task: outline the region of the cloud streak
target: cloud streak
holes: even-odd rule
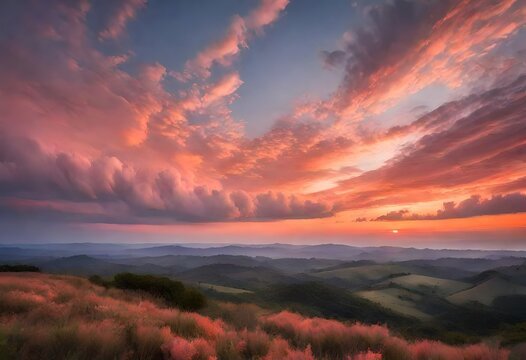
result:
[[[99,33],[99,37],[103,40],[116,39],[122,35],[128,22],[136,17],[138,11],[146,5],[147,0],[121,0],[116,2],[116,9],[114,9],[112,14],[105,29]]]
[[[463,117],[451,123],[446,117],[440,117],[438,130],[425,135],[417,141],[402,148],[400,153],[383,166],[340,182],[339,187],[340,191],[348,191],[345,202],[351,207],[363,207],[382,204],[395,204],[401,201],[410,202],[434,199],[432,195],[443,196],[440,192],[473,187],[484,188],[488,191],[498,184],[502,184],[522,174],[526,148],[524,137],[526,130],[523,118],[525,113],[526,77],[522,76],[511,84],[497,90],[492,90],[473,98],[462,111]],[[425,116],[412,125],[426,123],[429,118]],[[441,114],[447,114],[446,109],[442,109]],[[453,109],[457,108],[457,103],[453,103]]]
[[[411,214],[407,209],[390,212],[388,214],[377,217],[374,221],[392,221],[415,220],[431,220],[454,219],[488,215],[512,214],[526,212],[526,195],[519,193],[512,193],[503,195],[493,195],[491,198],[485,199],[478,195],[474,195],[469,198],[464,200],[457,204],[454,202],[445,202],[442,209],[437,210],[436,214],[421,215],[419,214]]]
[[[417,1],[398,0],[368,7],[367,11],[369,23],[364,27],[349,31],[345,48],[323,53],[327,66],[345,64],[345,77],[332,101],[336,110],[344,117],[355,117],[357,113],[376,113],[392,105],[399,98],[416,92],[435,82],[440,82],[451,88],[456,88],[477,77],[476,73],[484,70],[480,66],[495,42],[505,39],[525,25],[523,9],[516,0],[509,0],[496,3],[489,0],[475,2],[458,0],[444,1]]]
[[[224,36],[219,40],[211,44],[197,54],[196,57],[186,62],[184,71],[180,73],[173,73],[174,77],[182,81],[190,80],[193,77],[209,78],[211,74],[210,71],[213,65],[217,65],[226,66],[230,65],[234,57],[244,48],[248,48],[248,40],[251,35],[261,33],[265,27],[277,20],[281,12],[285,9],[290,0],[260,0],[258,7],[253,10],[248,16],[244,17],[237,15],[233,17]]]

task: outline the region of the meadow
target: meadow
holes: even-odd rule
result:
[[[314,317],[307,317],[288,311],[273,312],[253,304],[229,303],[211,300],[200,312],[184,311],[167,305],[164,301],[141,291],[119,289],[96,285],[84,278],[73,276],[36,273],[6,273],[0,274],[0,359],[171,359],[175,360],[248,359],[298,359],[340,359],[353,360],[366,359],[421,360],[436,359],[481,360],[520,359],[520,349],[501,348],[497,342],[491,342],[454,346],[431,340],[408,341],[394,333],[385,324],[369,325],[356,322],[346,322]]]

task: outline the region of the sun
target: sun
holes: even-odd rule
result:
[[[393,233],[397,234],[399,231],[398,229],[393,229],[392,232]]]

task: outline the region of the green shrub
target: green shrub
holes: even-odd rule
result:
[[[182,307],[187,310],[191,311],[195,311],[203,308],[206,304],[206,299],[199,291],[194,288],[186,288],[184,292],[183,301]]]
[[[109,281],[104,280],[101,276],[97,275],[93,275],[88,278],[88,279],[90,282],[96,285],[102,286],[107,288],[111,285]]]
[[[172,280],[166,277],[162,277],[150,275],[141,275],[129,273],[119,273],[114,276],[114,280],[111,284],[117,288],[142,291],[151,295],[165,300],[168,305],[177,307],[186,310],[194,311],[206,306],[206,300],[204,296],[194,288],[186,288],[181,282]]]
[[[25,265],[22,264],[18,265],[0,265],[0,272],[40,272],[40,270],[38,267],[30,265]]]

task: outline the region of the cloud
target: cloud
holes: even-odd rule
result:
[[[332,101],[335,110],[345,117],[357,116],[357,113],[375,113],[380,112],[408,94],[412,94],[435,82],[441,83],[451,88],[456,88],[465,83],[471,82],[485,71],[480,65],[486,55],[491,54],[494,65],[497,58],[496,52],[490,51],[496,42],[507,38],[525,24],[524,16],[521,8],[516,0],[496,2],[486,0],[474,2],[457,0],[445,1],[436,0],[420,1],[398,0],[370,6],[365,10],[368,17],[368,24],[347,32],[345,48],[324,52],[325,62],[330,66],[341,64],[345,58],[345,77]]]
[[[271,192],[253,195],[240,190],[231,192],[193,183],[182,177],[175,169],[156,171],[132,166],[115,157],[102,157],[91,159],[76,154],[47,152],[35,141],[25,138],[2,137],[0,143],[0,198],[13,199],[4,203],[4,209],[16,210],[51,211],[57,214],[65,212],[78,220],[104,222],[135,222],[156,223],[246,220],[259,220],[324,217],[332,215],[330,206],[322,202],[287,194]]]
[[[111,16],[105,29],[99,33],[99,37],[103,40],[116,39],[122,35],[128,22],[136,17],[137,12],[146,5],[147,0],[120,0],[115,2],[115,7]]]
[[[339,196],[338,200],[347,207],[365,207],[375,205],[404,203],[436,199],[441,197],[445,191],[463,190],[472,187],[489,191],[495,186],[508,183],[510,178],[522,177],[526,147],[524,140],[526,129],[523,119],[526,109],[524,98],[526,93],[526,76],[521,76],[510,84],[501,88],[485,92],[473,97],[469,97],[460,110],[455,102],[450,109],[442,108],[440,113],[445,116],[437,119],[441,124],[434,122],[435,129],[413,143],[407,144],[400,152],[381,167],[341,181],[336,191],[346,192],[346,196]],[[421,118],[414,123],[422,125],[421,120],[429,126],[429,116]],[[451,122],[448,117],[453,117],[456,121]],[[458,119],[457,109],[461,115]]]
[[[324,63],[327,68],[333,68],[341,65],[345,63],[346,58],[346,54],[344,51],[340,50],[330,51],[322,51],[321,53],[322,59]]]
[[[236,92],[239,87],[244,83],[240,78],[238,72],[232,72],[224,76],[216,83],[212,85],[206,90],[206,94],[202,98],[203,102],[205,106],[225,97],[231,95]]]
[[[444,202],[442,209],[437,210],[436,214],[423,215],[417,214],[410,214],[408,210],[404,210],[389,212],[388,214],[377,217],[374,221],[391,221],[414,220],[437,220],[446,219],[465,218],[479,216],[490,215],[513,214],[526,212],[526,195],[519,193],[512,193],[503,195],[493,195],[491,198],[483,199],[478,195],[474,195],[469,198],[464,200],[457,204],[454,202]]]
[[[218,163],[218,168],[225,177],[223,182],[228,186],[257,190],[267,187],[283,187],[292,189],[334,174],[330,168],[332,164],[346,154],[353,147],[354,143],[350,138],[342,134],[333,134],[327,130],[327,124],[312,122],[303,122],[293,117],[281,119],[270,131],[259,137],[242,142],[239,147],[231,155]],[[342,171],[348,172],[350,168],[346,168]]]
[[[53,0],[30,7],[12,1],[1,5],[4,14],[16,14],[4,42],[0,42],[0,113],[0,190],[3,213],[30,214],[82,222],[153,223],[266,220],[326,217],[343,210],[390,204],[399,206],[420,201],[441,200],[468,193],[492,194],[522,191],[524,182],[524,125],[526,77],[520,75],[520,59],[509,64],[492,51],[478,49],[489,44],[496,46],[514,32],[519,5],[513,1],[489,2],[396,1],[370,7],[367,26],[350,33],[345,49],[324,53],[329,66],[344,65],[346,76],[334,98],[297,104],[289,114],[279,117],[270,130],[252,139],[244,134],[243,122],[235,120],[229,105],[237,98],[236,91],[243,83],[237,70],[231,68],[209,77],[215,65],[228,66],[246,44],[279,18],[289,1],[263,1],[244,17],[234,16],[224,36],[187,62],[182,74],[186,83],[177,85],[181,90],[171,91],[166,76],[174,72],[159,62],[136,64],[132,50],[112,53],[93,44],[101,29],[93,29],[89,17],[98,9],[86,1]],[[357,104],[365,109],[388,98],[398,99],[440,78],[451,84],[466,68],[467,58],[490,66],[495,72],[486,86],[471,88],[472,95],[445,104],[409,123],[403,119],[386,130],[360,131],[337,122],[337,113]],[[108,38],[117,40],[144,2],[120,2],[107,25]],[[364,173],[356,158],[376,144],[386,163]],[[476,56],[469,53],[495,55],[497,66]],[[382,145],[405,140],[395,151]],[[316,188],[330,189],[314,194],[303,194]],[[514,26],[503,27],[506,20]],[[503,15],[491,22],[491,16]]]
[[[384,215],[380,216],[375,219],[375,221],[396,221],[403,220],[405,216],[409,213],[409,210],[403,209],[404,210],[392,211]]]
[[[354,220],[356,222],[366,222],[368,221],[367,218],[363,217],[359,217]]]
[[[252,30],[256,32],[260,32],[265,27],[276,21],[282,11],[284,11],[288,4],[290,0],[261,0],[259,6],[250,13],[246,20],[247,28]]]
[[[0,60],[0,75],[3,79],[0,106],[3,114],[0,125],[15,134],[37,137],[42,141],[59,144],[66,149],[79,147],[110,148],[114,150],[123,146],[135,146],[146,140],[148,124],[151,118],[162,109],[169,95],[160,88],[159,81],[165,70],[159,63],[143,67],[139,76],[133,76],[118,67],[128,56],[106,55],[92,46],[86,22],[90,3],[82,2],[53,0],[42,6],[28,9],[24,14],[24,20],[17,23],[18,31],[0,44],[0,50],[4,55]],[[37,29],[48,29],[44,33]],[[50,37],[50,33],[58,35]]]
[[[244,17],[237,15],[233,17],[224,36],[219,40],[211,44],[201,51],[192,59],[186,62],[184,71],[180,73],[175,72],[171,74],[180,81],[186,81],[194,77],[208,78],[211,74],[210,70],[213,65],[218,64],[224,66],[228,66],[234,57],[244,48],[248,47],[247,41],[251,35],[261,33],[264,27],[276,21],[280,14],[288,4],[289,0],[260,0],[258,7],[251,12],[248,16]]]
[[[327,217],[333,215],[330,207],[326,204],[309,200],[302,200],[294,196],[288,197],[280,193],[269,192],[264,194],[260,194],[256,196],[257,204],[256,213],[258,218],[266,219],[281,218],[306,218]]]

